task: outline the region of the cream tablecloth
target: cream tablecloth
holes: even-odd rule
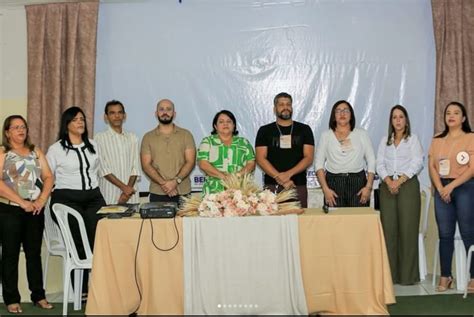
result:
[[[378,213],[368,208],[352,208],[324,214],[321,210],[309,209],[302,215],[298,217],[300,259],[307,311],[334,314],[387,314],[386,304],[395,303],[387,255]],[[137,310],[138,314],[184,314],[184,283],[182,218],[177,218],[176,223],[179,234],[179,242],[173,250],[168,252],[158,251],[151,241],[151,225],[153,225],[153,240],[157,246],[163,249],[172,246],[176,241],[177,237],[172,219],[156,219],[144,221],[137,255],[135,256],[142,219],[137,218],[128,219],[103,219],[98,223],[94,252],[93,267],[88,301],[86,308],[86,315],[105,314],[109,315],[118,314],[126,315]]]

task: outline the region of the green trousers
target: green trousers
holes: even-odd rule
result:
[[[381,183],[380,188],[380,213],[391,271],[393,283],[397,284],[408,285],[419,282],[418,238],[420,217],[421,200],[420,195],[420,187],[418,179],[414,176],[400,186],[398,194],[391,194],[385,182]]]

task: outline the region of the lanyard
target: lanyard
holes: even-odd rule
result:
[[[281,131],[277,122],[275,122],[276,125],[280,135],[281,136],[283,135]],[[292,122],[290,133],[289,135],[292,135],[293,128],[293,124]]]

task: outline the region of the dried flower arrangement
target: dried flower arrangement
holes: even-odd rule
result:
[[[203,197],[199,196],[193,196],[183,199],[182,208],[178,211],[178,215],[183,216],[222,217],[248,216],[251,215],[274,215],[297,214],[303,213],[300,203],[296,200],[297,196],[295,189],[290,189],[284,190],[279,193],[274,193],[267,189],[262,189],[255,183],[251,174],[246,174],[242,176],[235,174],[230,174],[223,182],[225,190],[218,193],[208,194]]]

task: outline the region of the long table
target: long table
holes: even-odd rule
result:
[[[383,234],[378,213],[369,208],[344,208],[325,214],[319,209],[307,209],[298,219],[301,270],[307,307],[309,313],[346,314],[388,314],[386,305],[395,302],[391,277]],[[173,219],[154,219],[150,221],[132,217],[120,219],[101,219],[97,228],[90,288],[86,311],[86,315],[115,314],[127,315],[135,311],[139,314],[184,314],[183,241],[183,218],[176,218],[176,224],[179,240],[174,248],[168,252],[158,251],[155,247],[166,249],[172,247],[178,239]],[[152,228],[156,246],[152,242]]]

